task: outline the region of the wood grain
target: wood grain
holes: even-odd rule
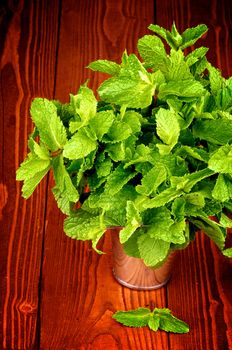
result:
[[[0,349],[34,349],[37,342],[37,321],[39,301],[39,284],[42,250],[44,222],[46,202],[46,183],[39,187],[32,199],[26,201],[21,199],[20,190],[21,185],[15,182],[15,172],[25,155],[27,148],[27,138],[32,129],[28,113],[31,100],[35,95],[52,97],[54,92],[54,86],[57,34],[57,6],[52,6],[52,17],[46,18],[46,12],[51,10],[44,0],[39,3],[27,1],[8,2],[8,5],[1,5],[1,12],[3,19],[1,49],[0,73],[1,89],[0,107],[1,115],[0,146],[1,151],[0,156],[1,171],[0,176],[0,210],[1,214],[0,255]]]

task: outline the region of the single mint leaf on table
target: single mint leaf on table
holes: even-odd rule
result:
[[[159,317],[159,328],[167,332],[180,333],[185,333],[189,332],[189,327],[186,323],[172,315],[170,310],[168,309],[160,309],[156,308],[155,310],[154,308],[154,317],[155,315],[158,319]]]
[[[113,317],[117,322],[121,323],[126,326],[135,327],[143,327],[148,325],[148,322],[151,316],[151,312],[150,309],[146,308],[139,308],[135,310],[125,311],[117,311],[113,316]]]
[[[32,119],[36,126],[39,132],[41,142],[43,142],[52,153],[60,149],[62,149],[67,142],[67,137],[65,128],[61,120],[57,114],[57,109],[53,102],[46,99],[37,98],[32,101],[30,112]]]
[[[157,331],[159,328],[160,321],[159,317],[156,317],[153,313],[153,317],[150,317],[148,321],[148,327],[153,331]]]
[[[173,316],[170,310],[165,308],[161,309],[155,308],[152,312],[150,309],[141,307],[136,309],[127,311],[117,311],[112,317],[118,322],[126,326],[133,327],[141,327],[148,326],[152,331],[156,331],[159,329],[165,330],[166,332],[181,333],[185,333],[189,332],[189,326],[183,321]]]

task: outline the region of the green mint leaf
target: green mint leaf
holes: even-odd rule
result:
[[[167,100],[169,98],[176,96],[183,99],[183,100],[188,99],[194,99],[197,97],[201,97],[206,91],[200,82],[197,81],[193,79],[186,79],[182,81],[170,81],[167,83],[162,84],[159,88],[159,93],[158,95],[159,99],[163,100]]]
[[[146,226],[148,226],[147,231],[147,232],[151,237],[155,238],[159,238],[164,239],[161,236],[168,232],[169,227],[173,224],[173,220],[171,218],[171,214],[169,210],[164,206],[165,207],[151,209],[147,210],[142,213],[143,215],[143,221]]]
[[[148,28],[157,34],[164,39],[168,43],[171,48],[176,49],[177,49],[178,45],[178,42],[176,44],[175,37],[175,33],[174,35],[169,31],[163,28],[158,25],[151,24]],[[179,41],[178,39],[176,40]]]
[[[72,181],[65,167],[63,157],[62,155],[55,158],[54,158],[53,162],[52,162],[54,175],[56,186],[55,185],[56,191],[56,198],[58,194],[57,191],[58,189],[61,197],[64,197],[71,202],[77,202],[79,198],[79,194]]]
[[[121,70],[119,75],[104,81],[101,85],[98,90],[100,96],[104,101],[120,105],[120,106],[125,105],[129,107],[140,108],[144,108],[150,105],[154,94],[155,88],[151,74],[147,72],[141,63],[136,56],[133,54],[128,57],[125,65]]]
[[[156,307],[153,311],[147,308],[140,307],[134,310],[124,311],[117,311],[112,317],[118,322],[126,326],[133,327],[142,327],[147,326],[153,331],[157,331],[159,328],[168,332],[179,333],[185,333],[189,332],[189,327],[186,323],[172,315],[171,311],[165,308],[161,309]]]
[[[92,240],[93,247],[98,253],[102,253],[96,248],[97,243],[104,233],[106,229],[106,227],[102,221],[102,216],[95,216],[90,213],[85,211],[79,208],[75,216],[66,218],[64,222],[64,231],[66,235],[74,239],[81,240]]]
[[[185,206],[186,202],[184,198],[185,197],[180,197],[175,199],[172,204],[172,214],[174,217],[176,222],[178,222],[182,221],[185,217]]]
[[[194,137],[211,142],[211,143],[216,144],[223,145],[228,143],[232,141],[232,120],[216,119],[218,120],[209,119],[211,120],[197,120],[194,125],[193,129],[193,133]]]
[[[168,60],[165,48],[163,42],[157,37],[153,35],[145,35],[145,36],[138,40],[138,50],[141,56],[145,62],[146,66],[150,68],[154,68],[156,70],[160,69],[163,72],[165,72],[167,68],[167,64]]]
[[[109,193],[109,194],[113,196],[114,195],[121,190],[123,186],[129,182],[136,174],[136,173],[131,171],[131,169],[124,169],[123,164],[120,164],[109,176],[105,187],[105,191]]]
[[[91,129],[95,134],[98,140],[102,140],[103,135],[104,135],[108,132],[110,128],[113,123],[114,119],[114,115],[113,111],[109,110],[107,111],[103,111],[96,113],[96,115],[89,121],[89,125]]]
[[[127,163],[126,162],[125,168],[129,167],[130,165],[140,163],[144,163],[150,160],[151,160],[151,149],[147,146],[143,144],[141,144],[137,146],[134,154],[132,160]]]
[[[32,194],[37,186],[45,176],[47,174],[50,169],[50,165],[46,167],[48,168],[42,169],[44,170],[39,171],[31,177],[29,178],[24,179],[24,183],[22,189],[22,194],[23,198],[28,199]]]
[[[106,60],[98,60],[90,63],[87,68],[89,68],[94,71],[98,71],[104,73],[106,73],[112,75],[118,75],[120,71],[121,68],[120,65],[112,61]]]
[[[108,153],[110,157],[114,162],[118,162],[124,160],[125,160],[126,157],[125,144],[122,140],[122,142],[118,142],[114,144],[108,144],[105,149],[107,153]]]
[[[209,63],[208,63],[207,67],[209,74],[209,76],[210,86],[212,94],[217,95],[218,91],[222,88],[223,88],[224,83],[224,79],[221,74],[220,70],[214,67]]]
[[[110,158],[109,157],[105,158],[105,154],[100,154],[97,159],[96,164],[96,168],[97,176],[100,177],[104,177],[109,175],[111,171],[113,164]]]
[[[221,202],[225,202],[230,200],[232,197],[232,185],[230,180],[223,174],[219,174],[214,187],[212,193],[213,198]]]
[[[224,145],[226,146],[221,146],[217,151],[213,153],[209,160],[208,167],[209,165],[209,168],[216,172],[223,173],[227,173],[232,174],[232,146],[230,145]]]
[[[148,196],[153,193],[155,193],[158,187],[166,180],[167,176],[167,172],[165,167],[161,165],[158,165],[154,167],[145,175],[144,175],[141,181],[141,185],[137,185],[136,187],[136,191],[141,194],[147,195]]]
[[[127,222],[125,227],[120,231],[120,241],[122,244],[126,242],[136,230],[136,229],[142,225],[142,220],[139,212],[135,205],[132,201],[127,201],[126,214],[126,218]]]
[[[172,29],[171,28],[171,33],[170,33],[172,37],[174,42],[175,42],[176,46],[179,47],[181,45],[182,41],[182,37],[179,33],[176,27],[175,22],[173,22]]]
[[[52,192],[57,203],[58,208],[60,209],[62,213],[67,215],[71,215],[72,211],[72,204],[74,204],[70,202],[69,197],[68,199],[65,195],[65,192],[61,192],[58,187],[53,187],[52,190]]]
[[[94,95],[92,90],[87,87],[86,85],[82,85],[79,90],[77,95],[70,94],[70,104],[74,112],[75,116],[70,122],[69,127],[70,132],[73,133],[77,131],[79,129],[88,124],[89,120],[96,114],[97,108],[97,101]]]
[[[178,141],[180,130],[180,129],[177,117],[175,113],[175,112],[161,108],[160,108],[157,114],[156,113],[157,133],[158,135],[163,142],[170,147],[166,149],[162,148],[162,149],[159,147],[164,145],[162,145],[156,144],[159,149],[161,154],[165,154],[169,153],[174,146],[175,146]]]
[[[170,247],[170,242],[167,242],[160,239],[151,238],[148,234],[142,234],[138,239],[138,246],[141,258],[144,260],[145,265],[153,267],[155,267],[164,261],[168,255]]]
[[[189,218],[190,223],[191,222],[197,227],[204,231],[204,232],[209,238],[213,240],[220,250],[224,249],[225,242],[225,238],[226,234],[224,229],[219,227],[219,225],[206,217],[202,216],[197,217],[199,218],[192,218],[194,217]]]
[[[138,258],[141,258],[140,253],[138,247],[138,241],[137,243],[138,238],[141,234],[142,230],[141,229],[137,229],[123,245],[123,248],[127,255]]]
[[[118,322],[126,326],[135,327],[143,327],[148,325],[148,322],[151,316],[151,312],[150,309],[146,308],[138,308],[138,309],[127,311],[117,311],[112,317]]]
[[[189,332],[189,327],[186,323],[172,315],[170,310],[168,309],[161,309],[155,308],[153,312],[155,317],[159,318],[159,328],[167,332],[180,333],[185,333]]]
[[[161,207],[175,199],[179,197],[183,194],[183,189],[169,188],[163,191],[159,194],[155,196],[151,199],[147,199],[142,205],[144,209],[151,208],[156,208]]]
[[[30,179],[40,172],[43,171],[49,167],[51,162],[50,159],[42,159],[37,156],[32,154],[33,153],[29,153],[27,157],[21,164],[16,173],[16,180],[19,181]]]
[[[132,132],[133,133],[137,133],[141,131],[141,123],[142,117],[138,112],[131,110],[127,110],[129,111],[126,111],[123,117],[122,121],[126,123],[131,128]]]
[[[186,193],[190,192],[193,187],[194,186],[199,182],[202,180],[211,176],[214,175],[215,172],[207,168],[201,170],[182,176],[184,177],[174,176],[170,178],[172,186],[182,190]]]
[[[178,155],[182,156],[183,157],[189,156],[195,159],[202,161],[206,163],[208,163],[209,157],[209,153],[204,150],[200,148],[187,146],[182,146],[178,151]]]
[[[39,158],[43,160],[49,160],[50,158],[50,154],[46,146],[42,144],[38,144],[33,138],[30,138],[28,144],[29,147],[32,153]]]
[[[223,255],[229,258],[232,258],[232,248],[228,248],[222,251]]]
[[[32,119],[39,131],[40,139],[48,148],[50,151],[54,152],[58,150],[63,148],[67,141],[66,131],[64,126],[61,120],[57,114],[57,109],[52,101],[48,101],[47,99],[37,98],[32,101],[30,112]]]
[[[225,228],[232,228],[232,219],[228,217],[228,216],[223,213],[221,213],[220,221],[220,225],[221,225]]]
[[[102,141],[107,143],[114,143],[122,141],[128,138],[132,133],[132,131],[130,127],[127,123],[121,121],[117,121],[117,119],[111,126],[108,131],[106,135],[103,137]]]
[[[183,221],[175,222],[170,226],[168,234],[166,237],[166,241],[168,241],[174,244],[178,244],[180,245],[185,243],[186,241],[186,234],[185,236],[186,228],[186,221],[185,219],[181,220]],[[162,238],[161,236],[160,238]]]
[[[157,316],[153,314],[153,317],[148,320],[148,327],[153,331],[157,331],[159,329],[159,325],[160,321],[159,317],[157,317]]]
[[[193,45],[202,35],[206,33],[208,29],[206,25],[204,24],[203,24],[198,25],[198,26],[186,29],[182,34],[182,43],[180,46],[180,47],[182,50],[188,47]]]
[[[78,159],[86,157],[89,154],[97,148],[97,142],[89,138],[84,128],[82,128],[76,133],[75,133],[64,147],[64,149],[63,153],[64,157],[71,159]]]
[[[198,62],[198,60],[203,58],[208,51],[209,49],[206,47],[201,47],[196,49],[190,53],[185,57],[187,63],[189,67]]]
[[[188,79],[192,80],[193,78],[192,73],[191,75],[190,69],[188,65],[185,61],[185,57],[182,51],[180,50],[177,51],[173,49],[171,49],[170,55],[168,60],[167,63],[167,71],[165,75],[166,80],[169,81],[182,81]]]

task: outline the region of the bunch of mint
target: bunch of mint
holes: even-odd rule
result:
[[[64,230],[67,235],[78,240],[92,240],[93,248],[99,252],[96,245],[108,227],[123,226],[120,235],[120,240],[129,255],[142,258],[147,266],[159,266],[172,250],[185,248],[194,237],[197,230],[202,229],[216,244],[225,256],[232,257],[232,248],[225,249],[226,229],[232,226],[232,221],[228,215],[232,208],[232,78],[226,79],[222,77],[221,72],[210,64],[206,57],[207,47],[196,48],[187,54],[184,50],[194,44],[208,29],[205,25],[188,28],[181,35],[173,24],[171,32],[154,24],[149,27],[155,34],[143,36],[138,42],[138,49],[141,59],[134,54],[123,53],[121,64],[105,60],[98,60],[89,65],[90,69],[107,73],[111,76],[100,85],[98,91],[100,98],[99,102],[87,84],[82,85],[76,95],[70,95],[70,103],[65,104],[40,98],[34,99],[31,106],[31,116],[35,126],[34,132],[29,138],[28,144],[30,151],[26,159],[17,171],[17,180],[24,180],[22,194],[26,199],[30,196],[43,177],[52,169],[56,185],[52,190],[60,210],[67,215],[64,224]]]

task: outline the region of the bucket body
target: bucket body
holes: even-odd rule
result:
[[[175,257],[175,252],[171,253],[167,259],[161,267],[155,268],[151,268],[145,265],[142,259],[133,257],[127,255],[124,250],[122,245],[119,240],[119,234],[120,228],[111,229],[112,248],[113,268],[113,273],[116,280],[122,285],[132,289],[141,290],[151,290],[160,288],[166,284],[170,279]]]

